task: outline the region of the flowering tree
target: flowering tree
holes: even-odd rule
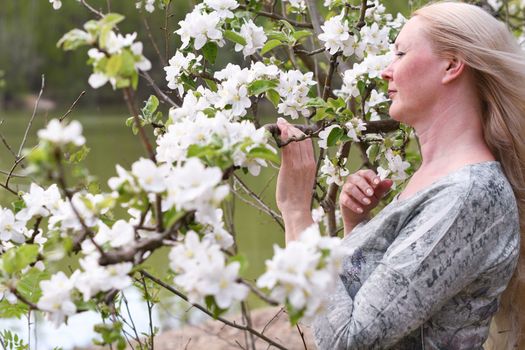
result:
[[[118,27],[125,17],[93,8],[87,0],[78,0],[93,15],[82,27],[66,32],[57,45],[65,51],[87,47],[87,63],[93,70],[87,81],[94,90],[108,85],[122,92],[131,117],[125,122],[144,144],[146,156],[134,162],[129,170],[116,164],[115,176],[107,182],[111,192],[103,192],[84,179],[71,182],[69,167],[79,167],[87,152],[80,122],[68,120],[69,112],[38,132],[39,145],[19,154],[2,188],[18,197],[12,209],[0,208],[1,288],[3,296],[0,306],[16,317],[31,310],[41,311],[58,326],[74,314],[93,309],[114,322],[96,327],[104,344],[126,345],[117,301],[121,290],[135,284],[150,302],[155,302],[147,290],[154,284],[173,293],[230,326],[242,329],[282,350],[287,347],[250,326],[234,323],[221,316],[234,305],[245,301],[250,291],[271,305],[285,304],[292,323],[313,318],[322,307],[341,267],[343,252],[336,236],[341,229],[335,200],[348,172],[346,166],[351,146],[359,150],[362,164],[402,184],[412,169],[407,157],[417,163],[417,152],[410,153],[409,144],[416,141],[411,130],[387,117],[388,103],[380,73],[391,60],[391,43],[405,20],[402,15],[392,16],[379,1],[325,0],[322,7],[312,0],[265,1],[209,0],[200,1],[176,28],[182,44],[171,57],[161,56],[166,82],[155,82],[148,73],[153,64],[144,56],[138,33],[122,33]],[[239,180],[239,170],[256,177],[269,162],[279,163],[276,148],[307,138],[316,138],[318,147],[318,175],[313,193],[312,214],[317,223],[284,249],[276,246],[274,257],[266,262],[267,269],[254,285],[240,276],[241,263],[233,236],[227,231],[221,207],[230,200],[232,189],[241,187],[253,197],[254,203],[283,227],[281,217]],[[258,107],[262,104],[273,106],[277,114],[297,121],[305,136],[282,141],[275,124],[261,125]],[[504,4],[493,0],[483,4],[497,16],[506,14],[520,36],[525,1]],[[152,252],[168,245],[170,275],[154,277],[143,265]],[[244,59],[244,66],[230,64],[215,72],[211,67],[228,42]],[[17,192],[9,186],[16,168],[23,162],[35,181],[26,192]],[[69,254],[79,259],[79,268],[71,272],[61,271],[51,274],[47,265]],[[173,10],[172,0],[144,0],[136,3],[137,10],[146,12]],[[140,110],[135,95],[143,80],[155,90]],[[49,1],[59,11],[62,1]],[[147,136],[151,127],[155,140]],[[153,347],[152,339],[145,347]]]

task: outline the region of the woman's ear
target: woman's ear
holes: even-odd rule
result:
[[[442,81],[445,84],[453,81],[456,79],[461,75],[465,68],[465,63],[461,60],[456,57],[452,57],[454,58],[449,59],[447,68],[446,68]]]

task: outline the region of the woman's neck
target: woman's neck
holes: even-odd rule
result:
[[[495,159],[485,142],[481,122],[481,112],[470,104],[462,104],[449,102],[447,106],[438,107],[439,115],[435,114],[426,115],[424,119],[414,126],[420,142],[422,157],[422,163],[420,169],[442,169],[445,171],[467,164],[480,162]]]

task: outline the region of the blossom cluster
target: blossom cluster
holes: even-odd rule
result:
[[[323,160],[323,164],[320,169],[320,177],[325,178],[328,185],[334,183],[339,186],[344,185],[345,177],[349,175],[349,170],[344,167],[346,163],[346,158],[341,161],[341,165],[337,160],[334,160],[327,156]]]
[[[288,243],[284,249],[274,245],[274,257],[266,262],[266,271],[257,281],[257,287],[271,289],[271,297],[289,307],[288,311],[294,314],[303,313],[306,319],[312,318],[324,308],[327,296],[333,288],[342,266],[342,261],[344,254],[344,250],[340,243],[340,239],[335,237],[322,237],[317,225],[312,225],[301,234],[299,239]]]
[[[178,90],[179,95],[183,97],[184,91],[184,79],[188,79],[189,74],[195,72],[199,72],[202,68],[201,61],[203,56],[196,56],[192,53],[188,53],[186,56],[178,50],[175,55],[168,61],[169,65],[164,68],[166,75],[166,79],[168,83],[168,87],[174,90]]]
[[[291,70],[287,72],[281,72],[279,79],[279,83],[277,90],[281,98],[281,101],[278,105],[278,112],[284,115],[289,116],[293,119],[297,119],[299,117],[299,113],[307,118],[311,114],[310,110],[305,106],[308,101],[308,94],[311,86],[315,85],[316,83],[313,79],[313,72],[303,73],[298,70]]]
[[[378,174],[382,180],[389,177],[393,180],[401,181],[406,179],[409,175],[405,172],[410,166],[409,162],[403,160],[400,155],[395,153],[391,149],[387,149],[385,153],[385,158],[387,162],[386,167],[378,167],[377,170]]]
[[[220,309],[228,309],[233,303],[241,301],[245,299],[248,293],[248,287],[238,282],[239,275],[240,263],[236,262],[227,263],[224,254],[220,251],[221,247],[207,240],[201,240],[196,232],[192,231],[188,231],[185,235],[183,243],[176,246],[172,249],[169,255],[170,263],[170,267],[175,274],[174,283],[186,292],[191,303],[203,303],[206,297],[213,297],[216,304]]]
[[[131,58],[133,65],[132,69],[143,71],[147,71],[151,69],[151,63],[142,53],[144,45],[140,42],[134,42],[136,38],[137,34],[135,33],[123,35],[110,31],[107,35],[105,42],[99,49],[93,48],[88,51],[89,61],[93,67],[94,73],[89,77],[88,82],[94,90],[104,85],[109,81],[114,89],[119,86],[119,76],[111,74],[107,70],[107,60],[114,55],[124,55]]]

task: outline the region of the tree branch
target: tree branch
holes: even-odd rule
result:
[[[45,77],[43,74],[41,77],[41,88],[34,107],[33,113],[26,128],[24,135],[17,154],[17,158],[19,158],[21,154],[22,150],[25,145],[29,131],[35,118],[39,103],[40,100],[45,86]]]

